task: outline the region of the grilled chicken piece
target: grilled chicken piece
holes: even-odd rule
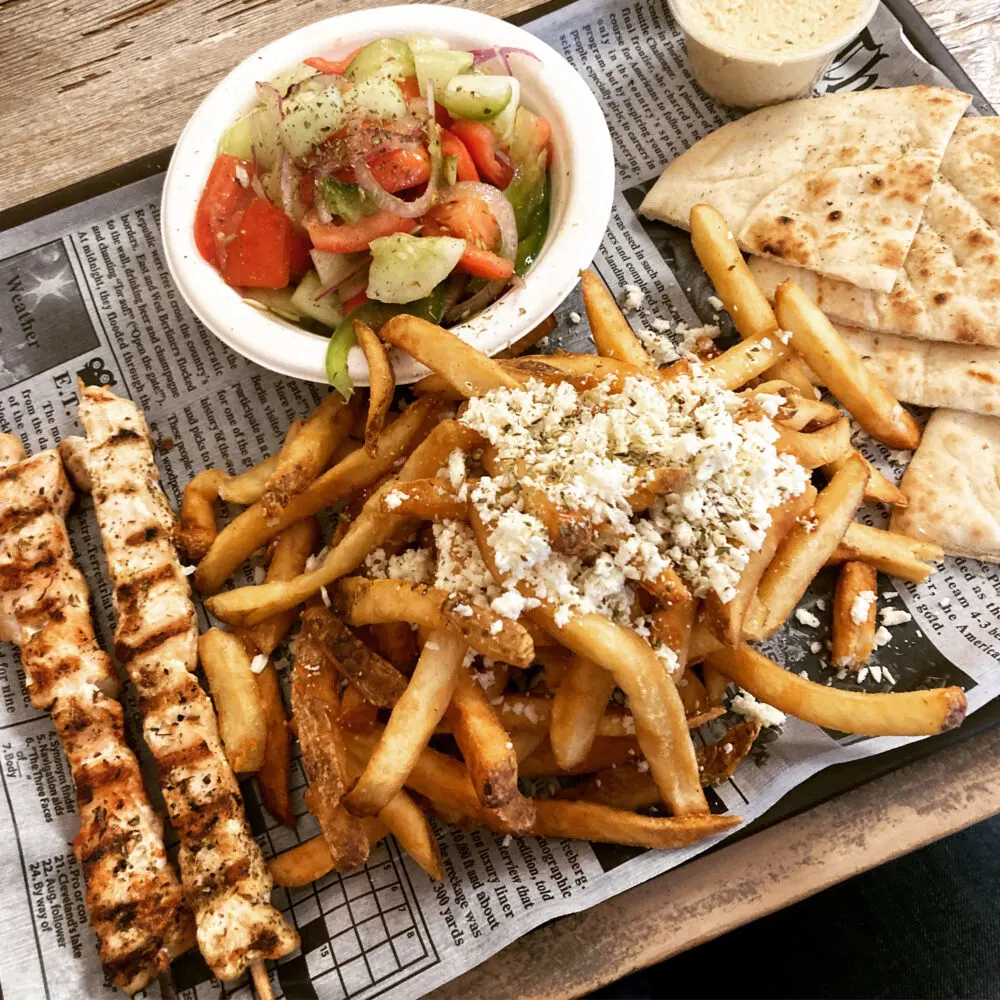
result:
[[[299,937],[270,903],[271,875],[247,824],[238,785],[223,752],[213,705],[193,674],[197,661],[197,621],[189,587],[174,546],[178,523],[159,485],[148,428],[138,407],[102,388],[80,386],[80,418],[89,439],[88,469],[118,616],[114,650],[137,688],[145,738],[153,753],[171,821],[182,843],[179,859],[185,894],[196,916],[198,947],[215,975],[223,982],[238,977],[249,965],[261,959],[281,957],[299,946]]]
[[[29,694],[35,708],[48,709],[72,769],[82,826],[72,846],[85,874],[87,911],[98,939],[100,959],[112,980],[130,995],[148,984],[168,962],[194,944],[194,921],[182,898],[181,886],[165,855],[161,820],[148,803],[138,763],[124,740],[122,708],[115,698],[119,682],[108,656],[100,649],[94,636],[87,586],[74,561],[64,519],[74,497],[55,449],[17,460],[23,451],[0,439],[0,463],[7,465],[0,472],[0,637],[19,644]]]

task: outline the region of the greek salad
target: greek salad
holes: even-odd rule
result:
[[[549,217],[551,137],[549,121],[523,106],[512,63],[537,57],[523,49],[455,50],[436,37],[379,38],[340,60],[314,57],[257,86],[258,103],[226,131],[198,206],[194,224],[197,248],[228,284],[259,307],[330,338],[326,364],[329,382],[346,394],[351,390],[346,358],[354,341],[353,320],[359,318],[375,329],[402,311],[447,325],[466,320],[496,300],[527,271],[545,241]]]

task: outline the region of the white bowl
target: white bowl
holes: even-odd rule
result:
[[[463,50],[507,45],[528,50],[540,59],[511,57],[526,107],[543,115],[552,123],[551,212],[547,238],[522,287],[510,290],[480,314],[452,328],[463,339],[491,355],[512,344],[550,314],[575,287],[580,269],[590,264],[603,238],[614,194],[615,172],[611,142],[602,112],[585,82],[556,51],[524,30],[490,16],[457,7],[415,4],[369,9],[328,18],[298,30],[262,48],[232,70],[205,99],[183,130],[169,165],[162,196],[162,232],[168,265],[178,289],[201,321],[228,346],[249,359],[278,373],[326,383],[324,362],[328,339],[301,329],[246,303],[196,251],[193,226],[196,208],[224,130],[255,103],[255,82],[269,79],[287,67],[310,56],[343,57],[362,44],[380,37],[432,34]],[[396,381],[403,383],[420,379],[426,370],[407,355],[396,363]],[[351,350],[348,370],[356,385],[368,384],[367,366],[359,348]]]

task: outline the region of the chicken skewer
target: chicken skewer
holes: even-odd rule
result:
[[[164,848],[161,820],[148,803],[138,763],[124,740],[122,707],[116,699],[119,683],[109,658],[98,646],[93,630],[87,586],[73,559],[64,518],[74,496],[56,450],[48,450],[27,459],[17,439],[3,434],[0,445],[0,637],[18,644],[32,705],[48,710],[71,766],[82,824],[72,848],[85,873],[87,910],[99,943],[99,955],[107,974],[129,995],[146,986],[172,959],[194,945],[194,922]]]
[[[193,674],[197,661],[197,620],[188,585],[173,544],[177,520],[160,487],[147,425],[136,405],[102,388],[80,386],[79,416],[88,438],[87,466],[117,612],[116,653],[136,687],[143,720],[143,734],[154,756],[170,819],[181,843],[179,861],[185,896],[194,911],[199,949],[217,979],[233,980],[254,963],[283,956],[299,946],[298,934],[270,903],[271,875],[245,818],[238,785],[225,756],[212,703]]]

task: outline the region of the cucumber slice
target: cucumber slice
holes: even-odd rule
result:
[[[370,43],[361,49],[350,62],[344,74],[346,78],[356,82],[363,79],[377,76],[393,80],[415,74],[413,55],[407,43],[397,39],[383,38]]]
[[[511,87],[511,96],[509,102],[499,115],[487,124],[503,145],[509,145],[512,138],[516,117],[520,102],[520,83],[516,78],[507,77]]]
[[[278,132],[282,143],[294,159],[303,159],[317,145],[322,143],[341,127],[344,117],[344,100],[337,87],[329,87],[321,91],[301,90],[293,97],[284,102],[284,117],[278,125]]]
[[[434,36],[415,35],[407,37],[406,41],[415,58],[418,53],[439,50],[445,50],[449,48],[448,44],[444,39]]]
[[[390,303],[409,303],[426,296],[449,275],[465,251],[466,241],[450,237],[418,237],[407,234],[399,233],[373,240],[370,247],[373,259],[370,271],[367,292],[369,299]]]
[[[331,293],[317,300],[316,296],[321,292],[324,286],[315,270],[309,270],[291,296],[291,304],[301,315],[315,320],[324,325],[334,329],[339,325],[343,318],[337,296]]]
[[[231,155],[241,159],[252,159],[253,153],[253,113],[239,119],[230,126],[223,135],[218,146],[218,152]]]
[[[323,287],[327,287],[342,281],[359,270],[362,263],[369,256],[366,250],[356,253],[340,254],[323,252],[313,249],[310,253],[315,268]]]
[[[465,119],[484,122],[494,120],[506,109],[513,95],[513,78],[508,77],[465,74],[453,77],[438,99],[443,106],[454,116]]]
[[[458,165],[459,161],[457,156],[446,156],[443,161],[443,166],[445,181],[447,185],[453,185],[457,182],[458,176]]]
[[[355,106],[383,121],[401,118],[406,112],[406,103],[395,80],[384,77],[370,77],[358,82],[350,92],[347,99]]]
[[[252,154],[259,171],[276,171],[279,165],[282,149],[278,128],[280,123],[276,107],[264,106],[249,115],[252,147]]]
[[[274,87],[282,97],[286,96],[294,85],[317,75],[317,71],[303,63],[298,63],[278,74],[267,83]]]
[[[273,313],[281,318],[293,323],[300,323],[304,315],[292,304],[293,294],[292,289],[288,288],[277,290],[260,288],[247,290],[243,297],[249,304],[264,311]]]
[[[446,49],[433,49],[428,51],[418,52],[414,55],[415,69],[421,94],[426,98],[428,80],[432,81],[435,95],[444,91],[449,83],[455,76],[468,73],[473,64],[473,57],[470,53]]]

